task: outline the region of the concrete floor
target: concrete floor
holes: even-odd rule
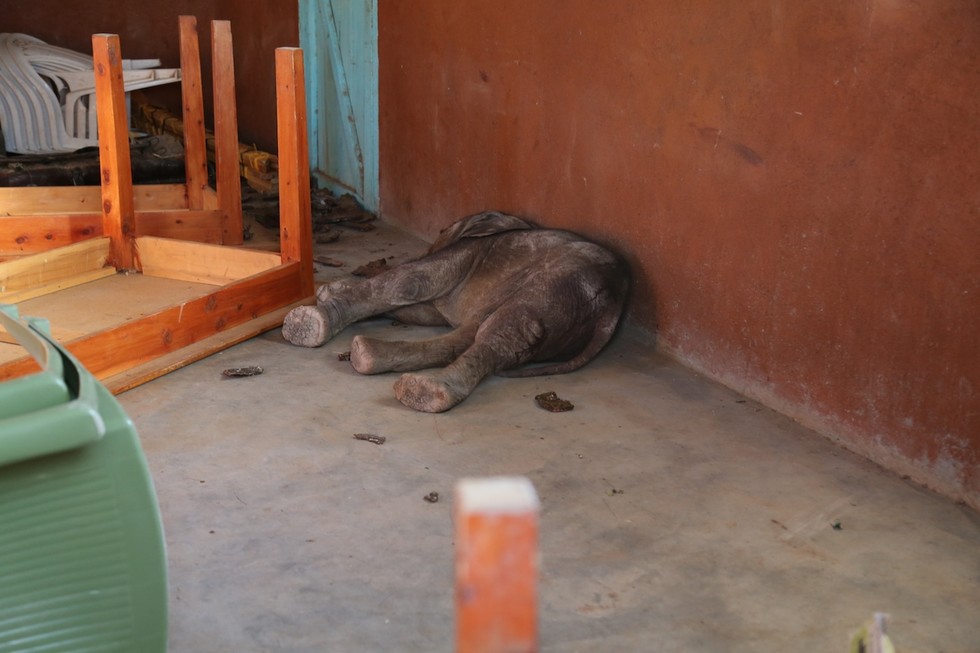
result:
[[[268,333],[119,396],[140,432],[161,503],[170,564],[170,650],[184,652],[440,652],[454,648],[452,487],[459,477],[520,474],[531,479],[541,499],[540,641],[543,652],[686,651],[846,651],[851,633],[877,610],[892,614],[890,631],[900,651],[980,652],[980,516],[880,469],[794,422],[699,376],[657,353],[640,334],[626,328],[596,361],[570,376],[488,380],[462,405],[440,416],[413,412],[392,398],[393,375],[361,377],[337,357],[358,333],[402,338],[435,330],[400,327],[379,319],[351,327],[321,349],[307,350],[287,345],[277,332]],[[421,242],[386,226],[365,235],[347,231],[336,244],[317,246],[317,252],[348,263],[318,272],[321,281],[384,255],[396,263],[423,250]],[[552,414],[536,407],[533,396],[549,390],[576,404],[572,412]],[[224,379],[222,369],[259,364],[266,373],[250,378]],[[357,432],[384,435],[388,441],[380,446],[351,437]],[[435,490],[441,499],[431,504],[422,497]]]

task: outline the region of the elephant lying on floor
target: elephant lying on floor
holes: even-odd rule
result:
[[[282,330],[285,339],[295,345],[318,347],[355,321],[386,313],[407,324],[452,326],[452,332],[423,341],[385,341],[358,335],[352,340],[350,362],[358,373],[405,372],[394,385],[395,396],[402,404],[424,412],[444,412],[465,399],[488,374],[517,377],[557,374],[573,371],[593,359],[610,339],[621,316],[628,287],[628,270],[610,251],[567,231],[540,229],[519,218],[495,212],[485,212],[462,219],[443,231],[424,257],[389,269],[369,279],[344,279],[325,284],[317,290],[316,305],[294,308],[286,317]],[[515,369],[529,363],[546,364]]]

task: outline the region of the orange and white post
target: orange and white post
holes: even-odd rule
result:
[[[538,550],[538,517],[540,506],[535,490],[528,479],[521,477],[493,477],[461,480],[455,486],[456,653],[532,653],[538,651],[537,592],[539,559]]]

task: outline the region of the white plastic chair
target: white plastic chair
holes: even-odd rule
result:
[[[48,44],[32,36],[16,33],[1,33],[0,38],[0,121],[5,137],[7,151],[22,153],[49,153],[70,151],[97,145],[97,113],[95,103],[95,79],[91,56]],[[123,61],[124,90],[129,91],[181,81],[180,69],[161,69],[159,59],[144,59]]]

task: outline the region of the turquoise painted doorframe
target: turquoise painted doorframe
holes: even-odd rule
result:
[[[319,182],[336,193],[353,193],[369,210],[378,211],[378,95],[377,0],[299,0],[300,42],[305,54],[311,172]]]

